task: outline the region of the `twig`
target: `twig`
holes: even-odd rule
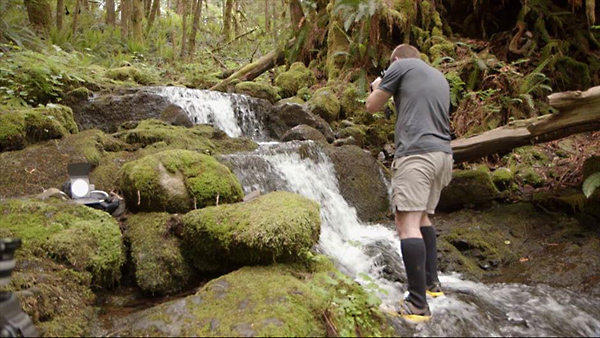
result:
[[[137,192],[138,200],[137,206],[138,204],[138,207],[141,203],[141,194],[139,189]]]
[[[218,191],[216,199],[216,206],[220,205],[219,204],[220,193]]]
[[[255,28],[251,30],[241,34],[237,36],[231,40],[221,46],[214,49],[211,51],[214,52],[220,50],[232,43],[241,38],[254,32],[258,28]]]
[[[211,56],[223,69],[227,69],[227,66],[219,59],[207,48],[204,49],[211,55]]]
[[[195,196],[194,197],[194,208],[196,211],[197,207],[197,200]]]

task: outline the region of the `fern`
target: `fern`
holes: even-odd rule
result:
[[[582,189],[584,194],[588,198],[593,194],[598,187],[600,187],[600,172],[596,172],[590,176],[584,181]]]
[[[333,12],[334,15],[340,14],[345,18],[344,23],[344,29],[348,32],[353,23],[365,20],[371,17],[376,13],[377,9],[377,4],[376,0],[341,0],[336,2]]]

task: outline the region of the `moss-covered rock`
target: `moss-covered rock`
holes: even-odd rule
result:
[[[363,126],[351,126],[339,130],[336,134],[337,139],[344,139],[349,137],[353,137],[356,141],[359,147],[363,147],[365,145],[366,137],[366,128]]]
[[[442,210],[451,210],[469,204],[477,205],[491,200],[499,196],[499,192],[493,182],[489,171],[479,170],[464,170],[453,172],[452,180],[448,186],[442,190],[439,203],[438,208]]]
[[[359,218],[364,221],[378,221],[386,218],[390,210],[389,202],[383,168],[369,153],[358,147],[350,146],[332,147],[326,147],[325,150],[332,162],[333,162],[341,193],[351,206],[355,207]]]
[[[316,91],[307,105],[309,110],[314,114],[320,116],[328,122],[331,123],[339,118],[340,110],[340,104],[338,99],[332,89],[325,87]]]
[[[179,300],[163,304],[125,318],[121,334],[137,336],[280,336],[284,337],[337,335],[342,336],[392,336],[393,332],[378,307],[380,302],[378,298],[366,292],[356,283],[336,270],[331,263],[322,257],[316,257],[323,261],[313,271],[300,266],[277,265],[265,267],[246,267],[210,282],[195,295]]]
[[[139,122],[134,128],[119,131],[114,136],[130,144],[140,147],[153,148],[158,150],[177,149],[184,149],[197,151],[208,154],[224,154],[243,151],[250,151],[255,150],[258,146],[255,142],[244,138],[229,138],[224,132],[207,125],[199,125],[189,128],[174,126],[159,120],[151,119]],[[149,152],[153,151],[149,148]]]
[[[16,258],[18,263],[8,290],[16,292],[26,313],[30,315],[42,336],[78,336],[87,335],[92,317],[94,297],[91,288],[111,287],[118,282],[121,275],[121,267],[126,259],[119,226],[115,220],[107,213],[83,206],[55,199],[51,199],[45,202],[34,200],[10,200],[0,201],[0,237],[19,237],[24,245],[17,251]]]
[[[362,112],[366,112],[366,108],[365,104],[361,100],[361,95],[356,85],[352,84],[347,85],[342,93],[340,100],[341,112],[342,116],[346,118],[350,118],[356,116]]]
[[[266,121],[267,129],[272,138],[281,139],[285,133],[295,126],[302,125],[304,124],[317,129],[325,136],[328,142],[333,142],[335,138],[330,125],[321,117],[311,113],[304,105],[281,102],[273,107],[273,111],[267,116]]]
[[[156,82],[154,75],[147,71],[133,66],[125,66],[117,68],[110,69],[105,72],[105,77],[113,80],[120,81],[131,81],[143,85],[148,85]]]
[[[525,167],[520,170],[517,174],[522,180],[524,184],[527,184],[532,186],[533,187],[540,187],[544,185],[545,180],[543,176],[537,172],[532,168],[529,168]]]
[[[11,109],[0,113],[0,151],[23,149],[28,144],[34,143],[46,140],[60,138],[71,133],[77,133],[78,129],[73,117],[73,113],[71,109],[61,105],[49,104],[45,107],[31,108]]]
[[[508,168],[499,168],[494,170],[492,174],[492,181],[499,191],[503,191],[511,188],[514,178],[514,173]]]
[[[281,99],[276,90],[272,86],[265,83],[247,81],[245,82],[241,82],[235,85],[235,92],[240,94],[244,94],[269,101],[272,103],[274,103]]]
[[[308,140],[312,140],[314,141],[327,143],[327,139],[325,137],[321,132],[314,128],[306,125],[299,125],[289,130],[289,131],[284,134],[281,140],[285,142],[296,140],[304,141]]]
[[[299,89],[306,87],[310,87],[317,81],[314,75],[302,62],[297,62],[292,64],[289,70],[279,75],[275,80],[276,85],[282,88],[282,96],[287,97],[295,96]]]
[[[184,213],[195,208],[200,208],[221,203],[233,203],[239,201],[243,198],[243,192],[237,179],[228,168],[216,161],[213,157],[186,150],[167,150],[132,161],[124,165],[120,174],[120,186],[128,206],[131,210],[146,211],[165,211],[173,213]]]
[[[244,265],[267,264],[275,262],[297,261],[302,260],[318,240],[321,223],[318,204],[299,195],[287,192],[274,192],[245,203],[216,206],[190,212],[182,218],[184,226],[184,242],[186,253],[193,261],[194,266],[203,271],[229,271]]]
[[[174,236],[180,221],[177,216],[164,213],[149,213],[129,216],[126,223],[127,227],[125,235],[131,246],[131,255],[135,269],[135,281],[142,291],[152,294],[170,294],[180,291],[188,285],[194,273],[192,269],[184,259],[180,249],[180,239]]]

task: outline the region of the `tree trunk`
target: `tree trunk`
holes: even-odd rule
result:
[[[143,13],[145,18],[147,19],[149,18],[152,4],[152,0],[143,0]]]
[[[64,0],[57,0],[56,15],[56,26],[58,31],[62,31],[65,11]]]
[[[150,31],[151,28],[156,18],[157,18],[160,6],[160,0],[154,0],[152,6],[150,15],[148,19],[148,24],[147,31]]]
[[[144,15],[143,0],[133,0],[133,9],[131,19],[132,17],[133,31],[133,37],[136,42],[143,43],[143,25],[142,27]]]
[[[277,9],[277,1],[274,1],[272,4],[273,15],[272,18],[272,24],[275,41],[279,40],[278,39],[278,32],[279,34],[277,23],[277,14],[278,16]]]
[[[556,114],[547,115],[527,120],[515,121],[508,125],[469,138],[459,139],[452,141],[455,163],[475,160],[488,155],[507,152],[515,148],[527,145],[547,142],[566,137],[578,133],[600,130],[600,85],[589,89],[583,93],[579,91],[555,93],[548,97],[550,105],[559,110]]]
[[[81,9],[88,11],[89,11],[89,0],[81,0],[80,10]]]
[[[183,59],[185,57],[186,51],[186,41],[187,23],[188,7],[187,0],[179,0],[182,2],[183,6],[182,35],[181,53],[180,56]]]
[[[193,21],[192,30],[189,37],[189,50],[188,55],[192,58],[195,52],[196,37],[198,29],[200,19],[202,15],[202,0],[198,0],[197,3],[194,13]]]
[[[116,25],[115,8],[115,0],[106,0],[106,24],[113,27]]]
[[[73,37],[75,34],[77,29],[77,25],[79,16],[79,12],[81,11],[81,0],[76,0],[76,2],[75,9],[73,14],[72,31]]]
[[[230,39],[231,31],[232,18],[233,6],[233,0],[226,0],[223,16],[223,41],[227,41]]]
[[[271,25],[270,18],[271,14],[269,8],[269,1],[271,0],[265,0],[265,32],[268,33],[270,32],[270,23]]]
[[[130,15],[131,10],[131,0],[121,0],[121,37],[124,39],[128,37],[129,29],[128,31],[129,25],[131,14]]]
[[[49,32],[52,26],[51,7],[47,0],[24,0],[25,5],[28,13],[29,20],[35,29],[37,31],[45,35]]]
[[[304,17],[304,14],[300,3],[299,0],[291,0],[290,3],[290,10],[292,27],[294,31],[294,32],[298,32],[300,30],[301,22]]]

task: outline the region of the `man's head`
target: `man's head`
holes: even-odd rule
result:
[[[390,60],[393,62],[399,59],[414,58],[420,59],[420,54],[419,50],[412,46],[407,44],[402,44],[398,46],[397,46],[392,53]]]

